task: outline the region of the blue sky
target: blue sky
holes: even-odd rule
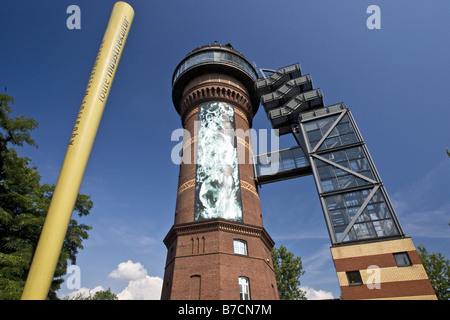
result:
[[[81,272],[81,286],[90,289],[100,286],[128,298],[150,298],[141,292],[155,289],[163,278],[166,249],[162,241],[173,223],[179,167],[171,162],[171,150],[177,143],[170,140],[172,131],[182,126],[171,101],[171,76],[178,62],[192,49],[216,41],[223,44],[229,42],[260,68],[274,69],[299,62],[304,73],[312,76],[314,87],[322,90],[326,105],[342,102],[351,110],[393,203],[405,232],[416,245],[424,244],[428,251],[438,251],[450,258],[450,160],[444,150],[450,148],[449,111],[450,38],[449,1],[373,0],[211,1],[129,1],[135,11],[135,17],[104,113],[80,191],[91,195],[95,204],[91,214],[79,221],[94,226],[77,259]],[[43,182],[56,183],[71,132],[114,1],[32,1],[3,0],[0,6],[1,71],[0,91],[15,97],[14,112],[35,118],[41,125],[33,134],[39,149],[22,148],[19,153],[30,157],[41,173]],[[340,292],[330,253],[330,243],[312,176],[262,186],[260,190],[264,225],[278,246],[283,245],[302,259],[306,273],[302,278],[302,286],[310,288],[311,297],[339,297]],[[374,4],[381,8],[381,30],[370,30],[366,27],[367,7]],[[68,30],[66,8],[73,3],[81,8],[81,30]],[[254,128],[271,129],[262,107],[254,119]],[[290,137],[281,137],[281,147],[293,146],[296,142]],[[73,292],[63,283],[61,294]]]

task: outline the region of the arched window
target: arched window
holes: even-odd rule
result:
[[[249,279],[245,277],[238,277],[239,285],[240,300],[250,300],[250,294]]]

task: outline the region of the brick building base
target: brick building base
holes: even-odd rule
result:
[[[331,251],[344,300],[367,299],[399,299],[408,300],[412,299],[425,300],[435,300],[437,299],[421,261],[412,241],[410,238],[390,240],[359,244],[336,246],[332,247]],[[398,266],[397,262],[393,254],[406,254],[409,259],[410,264],[403,266]],[[357,281],[358,271],[360,276],[361,282]]]
[[[250,298],[258,300],[272,300],[279,299],[271,257],[272,240],[263,228],[228,221],[221,219],[204,221],[173,226],[164,241],[168,249],[165,274],[161,299],[182,300],[240,300],[238,277],[248,278],[250,285]],[[247,255],[234,253],[233,246],[233,240],[241,240],[247,242]]]

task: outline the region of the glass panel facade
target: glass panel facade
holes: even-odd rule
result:
[[[177,80],[180,75],[186,70],[196,65],[207,62],[221,62],[230,64],[235,66],[243,70],[251,77],[256,81],[258,77],[252,66],[246,61],[240,57],[232,53],[223,51],[208,51],[202,52],[192,56],[185,61],[180,65],[176,71],[173,81],[173,83]]]
[[[323,199],[324,211],[327,216],[327,223],[333,242],[341,242],[356,241],[401,235],[401,231],[385,193],[384,188],[375,170],[370,157],[349,112],[344,109],[338,113],[318,118],[310,117],[302,123],[303,131],[307,138],[305,143],[309,143],[309,150],[313,150],[311,157],[316,181],[321,191],[320,197]],[[366,201],[374,188],[378,188],[369,202]],[[339,117],[341,117],[340,121],[333,127]],[[329,135],[324,139],[325,134],[330,131]],[[316,145],[323,139],[321,146]]]
[[[392,214],[388,208],[385,199],[380,189],[378,190],[369,202],[357,219],[354,225],[350,230],[348,234],[343,241],[351,241],[390,236],[400,234],[392,220]],[[371,189],[363,190],[328,196],[325,199],[332,229],[336,238],[339,239],[344,231],[355,216],[370,193]]]
[[[318,150],[320,151],[334,148],[359,142],[357,137],[354,131],[354,129],[349,120],[348,115],[345,115],[339,122],[337,125],[328,136],[319,148]]]
[[[348,115],[345,115],[339,122],[324,141],[318,149],[320,151],[339,147],[341,146],[353,144],[359,142],[359,141],[354,128],[349,119]],[[318,143],[335,122],[339,116],[339,114],[329,117],[323,118],[305,123],[305,129],[312,149],[314,149]]]
[[[278,173],[282,173],[288,171],[309,167],[309,162],[303,151],[300,147],[296,147],[287,149],[267,154],[258,155],[255,162],[256,168],[256,173],[258,177],[277,174]]]
[[[199,117],[200,127],[198,133],[198,147],[197,151],[198,159],[196,171],[195,202],[194,220],[200,220],[219,218],[237,221],[242,221],[242,208],[237,151],[234,130],[235,130],[234,117],[234,107],[230,104],[219,102],[208,102],[199,106]]]
[[[332,165],[326,163],[317,159],[314,159],[317,168],[322,189],[322,192],[327,192],[346,189],[353,188],[360,186],[365,186],[370,184],[369,182],[358,177],[350,173]]]
[[[308,138],[311,148],[314,149],[317,144],[331,127],[336,120],[339,116],[339,114],[332,116],[323,118],[305,123],[304,127],[307,133]]]
[[[370,182],[359,177],[336,166],[327,163],[318,159],[314,159],[317,168],[319,177],[321,183],[322,191],[326,192],[346,189],[369,185]],[[363,150],[360,146],[334,151],[326,153],[321,153],[320,156],[336,164],[346,168],[352,171],[360,174],[370,179],[375,180],[375,178],[366,156]]]

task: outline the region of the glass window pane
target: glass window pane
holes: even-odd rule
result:
[[[357,181],[355,177],[351,175],[348,175],[344,176],[338,177],[339,184],[339,188],[341,189],[345,189],[352,188],[357,186]]]
[[[343,225],[335,226],[334,228],[334,232],[336,239],[339,239],[347,226],[347,224]]]
[[[250,300],[249,283],[248,279],[244,277],[239,277],[238,282],[239,284],[240,300]]]
[[[298,147],[294,149],[291,149],[293,157],[298,158],[304,158],[305,156],[304,152],[303,152],[302,148]]]
[[[355,206],[357,207],[353,207],[347,208],[346,212],[348,216],[348,222],[350,222],[354,217],[358,211],[360,207],[361,206]]]
[[[281,151],[280,150],[279,155],[281,159],[285,159],[292,158],[292,151],[289,149],[285,150]]]
[[[317,122],[313,121],[311,122],[305,123],[304,126],[306,131],[308,132],[313,130],[317,130],[318,128]]]
[[[333,172],[330,168],[330,166],[325,166],[323,167],[319,167],[318,170],[319,178],[321,179],[325,179],[329,178],[334,177],[334,173]]]
[[[351,133],[353,132],[353,128],[351,127],[349,123],[342,123],[342,120],[337,126],[336,128],[340,135]]]
[[[291,170],[296,168],[294,159],[290,158],[292,159],[285,159],[282,161],[283,169],[286,170]]]
[[[345,150],[340,150],[342,151],[336,151],[324,154],[322,156],[329,160],[334,161],[332,162],[340,163],[344,161],[347,161],[347,155]]]
[[[375,179],[372,172],[370,171],[364,171],[360,172],[361,174],[370,179],[375,180]]]
[[[354,133],[350,133],[350,134],[341,135],[340,137],[341,139],[341,143],[342,145],[346,145],[358,142],[358,140],[355,134]]]
[[[387,219],[385,220],[375,221],[374,223],[377,227],[377,232],[378,236],[390,236],[397,235],[398,231],[393,222],[392,219]]]
[[[338,127],[335,127],[328,136],[327,138],[336,137],[340,136],[339,135],[339,132],[337,128]]]
[[[366,158],[361,148],[359,147],[353,147],[355,148],[350,148],[346,150],[347,156],[349,160],[352,159]]]
[[[317,142],[322,138],[322,135],[320,131],[318,130],[314,130],[307,133],[308,137],[309,140],[312,147],[314,147]],[[315,143],[314,145],[312,144]]]
[[[378,236],[377,235],[373,227],[372,223],[357,223],[352,228],[355,232],[357,239],[375,238]]]
[[[325,198],[325,202],[326,200],[328,210],[332,210],[345,207],[344,203],[344,199],[342,195],[335,195],[333,196],[329,196]]]
[[[363,284],[361,276],[359,271],[348,271],[346,273],[350,287],[352,285],[361,285]]]
[[[335,117],[324,118],[317,120],[317,124],[322,133],[322,135],[326,133],[331,127],[335,121],[335,120],[337,117],[338,116],[333,116]]]
[[[295,157],[295,162],[297,167],[299,168],[309,166],[309,163],[306,157],[302,156],[304,157]]]
[[[353,170],[357,172],[365,171],[369,170],[369,168],[367,160],[364,158],[360,159],[349,160],[349,169]]]
[[[315,161],[314,159],[316,165],[318,168],[321,167],[325,166],[329,166],[330,165],[320,160],[315,159]]]
[[[372,198],[370,202],[371,203],[380,202],[384,202],[384,198],[380,190],[378,190]]]
[[[390,215],[388,210],[387,209],[385,204],[383,203],[380,203],[376,204],[372,204],[374,205],[369,204],[367,209],[368,209],[370,216],[372,220],[378,220],[383,219],[390,218]]]
[[[402,253],[395,253],[393,254],[398,267],[408,266],[411,266],[412,264],[406,251]]]
[[[245,241],[241,240],[233,240],[234,249],[234,253],[236,254],[247,255],[247,244]]]
[[[346,193],[344,194],[345,204],[349,206],[356,205],[361,205],[364,200],[364,198],[360,191],[355,191],[357,192],[352,192]],[[368,196],[366,195],[365,195],[363,196]]]
[[[335,211],[330,212],[330,216],[331,220],[333,226],[337,226],[345,224],[346,226],[348,223],[346,216],[345,210],[337,210]]]
[[[337,189],[336,184],[337,186],[336,179],[331,179],[329,180],[325,180],[321,181],[321,184],[323,192],[333,191]]]
[[[348,172],[345,171],[340,169],[340,168],[335,167],[331,167],[333,170],[335,175],[337,176],[341,176],[348,175]]]
[[[342,144],[339,137],[331,137],[326,139],[319,149],[321,150],[325,149],[329,149],[338,147],[338,146],[342,145]]]
[[[382,193],[379,189],[366,207],[358,217],[355,223],[343,240],[344,242],[349,241],[398,235],[399,231],[392,218],[392,214],[384,199]],[[372,189],[365,189],[360,191],[348,192],[343,194],[330,196],[325,197],[329,217],[337,239],[339,239],[344,230],[360,210],[363,203],[368,196]],[[346,179],[350,176],[338,176],[339,183],[351,181]],[[355,179],[356,183],[360,183],[361,179]],[[331,185],[327,188],[335,187],[335,185]],[[327,181],[333,181],[331,178]]]

